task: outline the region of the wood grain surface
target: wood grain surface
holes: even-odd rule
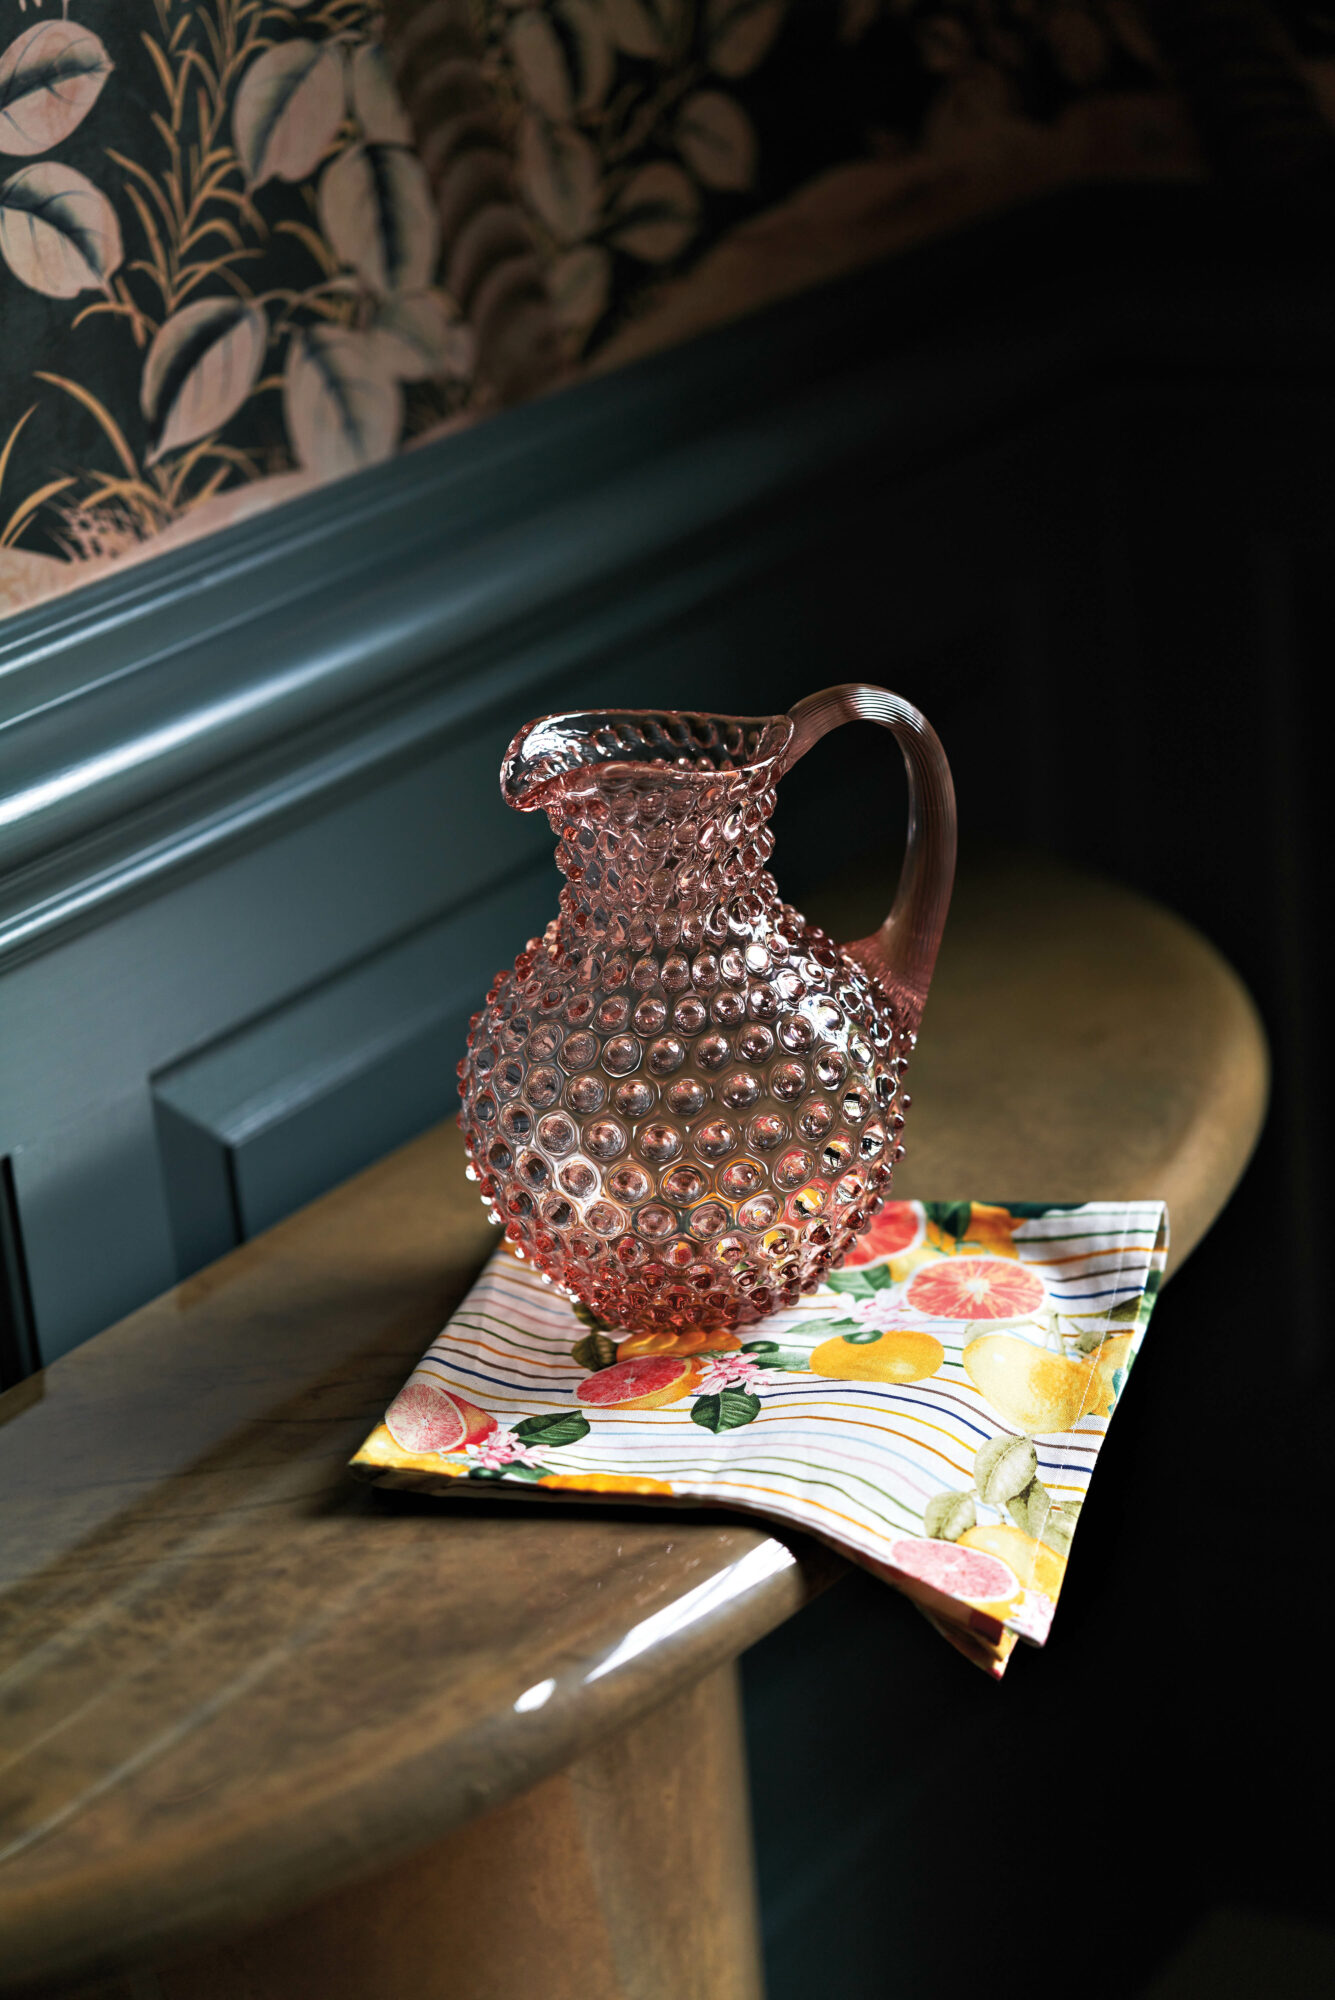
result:
[[[1057,863],[1002,857],[961,874],[910,1079],[914,1103],[906,1129],[908,1155],[896,1173],[895,1194],[902,1197],[1052,1200],[1163,1198],[1170,1211],[1169,1274],[1180,1265],[1219,1213],[1246,1165],[1264,1119],[1269,1083],[1267,1044],[1253,1003],[1231,968],[1204,938],[1166,910],[1108,881],[1081,875]],[[819,914],[837,936],[849,936],[865,923],[870,905],[860,882],[821,901]]]
[[[754,1882],[736,1666],[730,1662],[587,1751],[566,1768],[384,1873],[336,1892],[294,1914],[163,1967],[147,1980],[133,1973],[84,1987],[66,2000],[329,2000],[330,1994],[366,2000],[512,2000],[516,1992],[538,1992],[547,2000],[761,2000]]]
[[[639,1726],[792,1612],[841,1566],[815,1544],[726,1517],[487,1501],[453,1508],[358,1487],[344,1463],[470,1280],[494,1238],[463,1176],[458,1134],[445,1127],[425,1136],[0,1398],[0,1989],[91,1978],[228,1941],[403,1863],[474,1819],[477,1840],[503,1839],[495,1809]],[[1244,1165],[1265,1108],[1266,1050],[1250,1001],[1221,959],[1185,925],[1123,891],[1053,867],[1000,863],[961,885],[911,1080],[915,1101],[897,1194],[1060,1200],[1163,1195],[1171,1207],[1176,1262],[1207,1228]],[[843,936],[871,927],[888,899],[858,892],[812,908]],[[638,1925],[634,1871],[597,1889],[608,1940]],[[615,1806],[594,1849],[631,1854],[642,1837]]]

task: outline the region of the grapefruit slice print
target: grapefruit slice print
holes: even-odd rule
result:
[[[494,1417],[435,1383],[411,1380],[398,1394],[384,1416],[386,1425],[400,1449],[412,1453],[461,1451],[466,1444],[479,1442],[498,1428]]]
[[[665,1355],[645,1355],[617,1363],[590,1376],[577,1390],[577,1398],[587,1406],[622,1410],[656,1408],[679,1399],[688,1393],[700,1376],[698,1364],[689,1359]]]
[[[843,1268],[851,1268],[902,1255],[919,1244],[924,1234],[923,1217],[916,1204],[906,1201],[890,1201],[885,1205],[843,1260]]]
[[[1037,1274],[1012,1260],[986,1256],[963,1256],[940,1259],[920,1268],[910,1280],[905,1301],[915,1309],[939,1319],[976,1321],[1012,1319],[1032,1313],[1044,1302],[1045,1288]]]
[[[999,1615],[1021,1595],[1021,1584],[1010,1565],[999,1556],[943,1540],[904,1538],[891,1545],[887,1559],[893,1568],[946,1596]]]

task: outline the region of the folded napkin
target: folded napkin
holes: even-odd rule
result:
[[[842,1267],[794,1307],[733,1333],[629,1334],[603,1326],[502,1245],[353,1460],[354,1471],[381,1484],[445,1493],[501,1491],[742,1508],[810,1531],[906,1593],[957,1648],[999,1678],[1017,1638],[1041,1645],[1047,1637],[1084,1496],[1115,1405],[1141,1342],[1164,1267],[1168,1222],[1162,1202],[1046,1203],[888,1202]]]

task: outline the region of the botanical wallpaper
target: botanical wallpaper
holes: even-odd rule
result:
[[[1204,170],[1184,105],[1135,0],[384,0],[0,0],[0,614],[477,419],[486,413],[1063,182],[1097,178],[1199,178]],[[1287,23],[1314,75],[1332,42],[1323,15],[1299,6]]]
[[[27,601],[151,540],[209,504],[216,520],[235,510],[215,503],[265,480],[285,491],[380,459],[449,414],[468,366],[467,338],[435,284],[439,230],[433,201],[377,40],[375,10],[356,0],[73,0],[63,9],[26,0],[0,0],[0,280],[5,338],[0,400],[0,604]]]

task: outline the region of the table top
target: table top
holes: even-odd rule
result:
[[[435,1129],[0,1398],[0,1986],[85,1973],[232,1933],[413,1851],[551,1770],[763,1635],[843,1567],[814,1543],[730,1517],[487,1500],[455,1507],[367,1489],[346,1476],[345,1462],[467,1285],[494,1238],[464,1176],[457,1132]],[[1169,1201],[1176,1263],[1212,1222],[1244,1164],[1264,1115],[1267,1055],[1253,1007],[1228,966],[1185,924],[1123,890],[1045,863],[1007,861],[962,881],[911,1078],[914,1100],[896,1195],[1067,1200],[1153,1196]],[[811,906],[839,935],[867,929],[880,913],[852,893]],[[520,1698],[550,1680],[537,1706]]]

